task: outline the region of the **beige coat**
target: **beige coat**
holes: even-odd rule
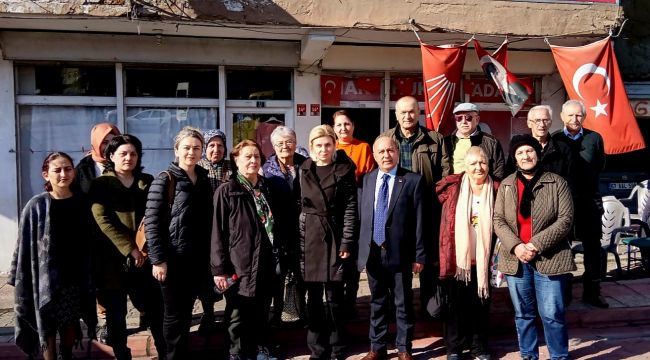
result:
[[[538,249],[539,255],[530,263],[541,273],[547,275],[555,275],[567,273],[577,269],[571,253],[568,235],[572,225],[573,215],[573,204],[571,194],[567,184],[561,177],[553,173],[545,172],[540,178],[533,190],[534,196],[531,206],[532,226],[533,224],[531,243]],[[514,248],[521,243],[519,236],[517,220],[518,208],[518,196],[517,179],[515,174],[511,174],[502,182],[497,195],[494,213],[493,224],[496,235],[501,239],[502,243],[500,247],[498,269],[506,275],[515,275],[519,268],[519,260],[514,254]]]

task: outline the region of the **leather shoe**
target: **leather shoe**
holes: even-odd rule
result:
[[[398,359],[401,360],[413,360],[412,355],[407,352],[399,352],[398,355]]]
[[[609,307],[609,305],[601,295],[594,295],[590,296],[583,296],[583,302],[593,306],[595,307],[602,308],[604,309]]]
[[[381,360],[386,358],[386,353],[384,352],[371,351],[373,350],[369,351],[361,360]]]

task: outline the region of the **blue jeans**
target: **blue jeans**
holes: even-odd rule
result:
[[[538,311],[541,318],[544,329],[545,340],[552,360],[569,359],[568,346],[568,334],[565,316],[565,308],[563,296],[563,290],[568,279],[568,274],[549,276],[541,274],[530,264],[521,263],[518,273],[513,276],[506,276],[509,291],[515,311],[515,319],[521,356],[535,359],[539,359],[537,332],[535,321]]]

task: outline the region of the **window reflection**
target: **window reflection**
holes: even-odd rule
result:
[[[115,70],[114,66],[85,66],[63,65],[39,65],[35,66],[23,65],[17,67],[17,80],[18,94],[23,95],[53,95],[76,96],[116,96],[116,91]]]
[[[292,70],[228,70],[226,74],[227,98],[231,100],[291,100]]]
[[[217,69],[126,69],[126,96],[135,97],[155,97],[178,98],[219,98],[219,93],[218,82],[219,78]]]
[[[268,114],[242,113],[233,113],[233,142],[236,146],[241,140],[249,139],[258,143],[262,149],[263,154],[267,157],[273,154],[274,150],[270,138],[272,131],[277,127],[285,124],[285,114],[281,113]]]

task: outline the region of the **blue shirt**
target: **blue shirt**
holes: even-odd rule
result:
[[[382,182],[383,182],[383,175],[387,173],[378,170],[375,188],[374,207],[376,210],[377,201]],[[393,169],[388,172],[390,178],[388,182],[388,196],[387,203],[390,204],[390,199],[394,185],[397,169],[397,165]]]
[[[583,131],[582,127],[578,133],[579,134],[574,135],[569,132],[565,126],[563,129],[564,134],[570,139],[573,140],[579,140],[583,135]]]

